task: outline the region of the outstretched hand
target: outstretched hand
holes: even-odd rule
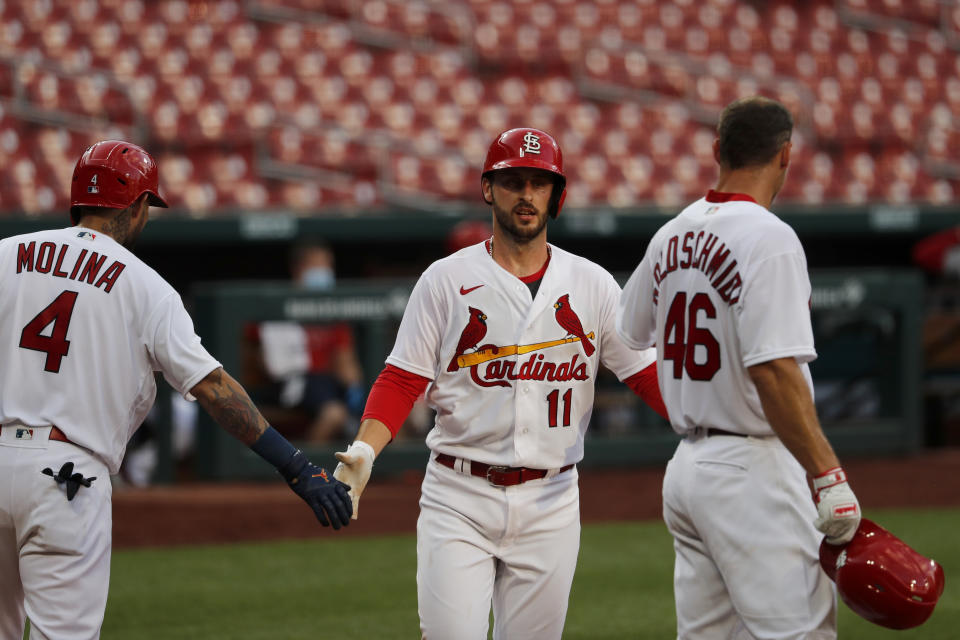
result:
[[[335,455],[339,462],[334,472],[334,477],[350,486],[349,494],[352,501],[353,519],[358,519],[359,499],[370,477],[375,456],[374,450],[368,443],[361,441],[356,441],[348,447],[347,452],[336,452]]]
[[[350,486],[332,477],[326,470],[308,461],[302,452],[298,451],[287,467],[290,475],[284,474],[288,479],[288,486],[312,508],[319,522],[324,526],[332,525],[335,530],[343,526],[348,526],[353,509],[349,493]]]

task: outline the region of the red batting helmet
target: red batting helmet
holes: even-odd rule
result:
[[[142,147],[124,141],[107,140],[95,143],[86,150],[78,161],[72,176],[70,217],[75,225],[78,221],[76,208],[83,206],[125,209],[144,193],[148,193],[148,204],[164,208],[168,206],[159,193],[157,163]]]
[[[852,540],[845,545],[830,545],[824,540],[820,547],[820,563],[827,575],[836,582],[838,590],[844,602],[855,612],[870,622],[892,629],[905,629],[919,626],[929,618],[943,590],[945,579],[943,569],[938,563],[919,554],[898,538],[870,520],[863,518]]]
[[[555,139],[545,132],[532,128],[514,128],[501,133],[490,145],[483,168],[482,178],[492,172],[503,169],[518,167],[527,167],[540,169],[550,172],[556,176],[555,188],[550,205],[550,215],[556,219],[565,198],[565,185],[566,181],[563,171],[563,162],[561,149]]]

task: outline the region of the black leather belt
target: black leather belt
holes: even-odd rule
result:
[[[467,460],[470,466],[470,475],[486,478],[491,484],[498,486],[513,486],[528,481],[545,477],[550,471],[542,469],[532,469],[524,467],[511,467],[492,465]],[[435,456],[437,462],[452,469],[456,470],[457,457],[441,453]],[[574,465],[570,464],[560,468],[558,474],[572,469]]]
[[[685,434],[685,436],[695,440],[702,437],[725,436],[731,436],[747,438],[750,435],[743,433],[738,433],[717,428],[712,428],[696,427]]]
[[[706,428],[706,437],[717,436],[728,436],[745,437],[749,437],[748,434],[741,433],[737,433],[721,429],[713,428]]]

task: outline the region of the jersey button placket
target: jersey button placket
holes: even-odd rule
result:
[[[525,426],[528,422],[529,417],[527,407],[529,395],[529,384],[520,384],[519,380],[516,389],[516,394],[514,412],[514,450],[515,454],[518,458],[522,458],[527,450],[527,439],[526,435],[528,430]]]

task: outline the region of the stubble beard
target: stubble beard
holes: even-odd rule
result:
[[[514,217],[514,214],[505,210],[494,200],[492,205],[497,223],[506,233],[508,233],[517,244],[524,244],[528,243],[540,235],[544,230],[547,223],[547,215],[543,212],[539,211],[531,204],[525,205],[537,212],[537,225],[520,226]],[[517,205],[514,210],[520,206],[521,205]]]

